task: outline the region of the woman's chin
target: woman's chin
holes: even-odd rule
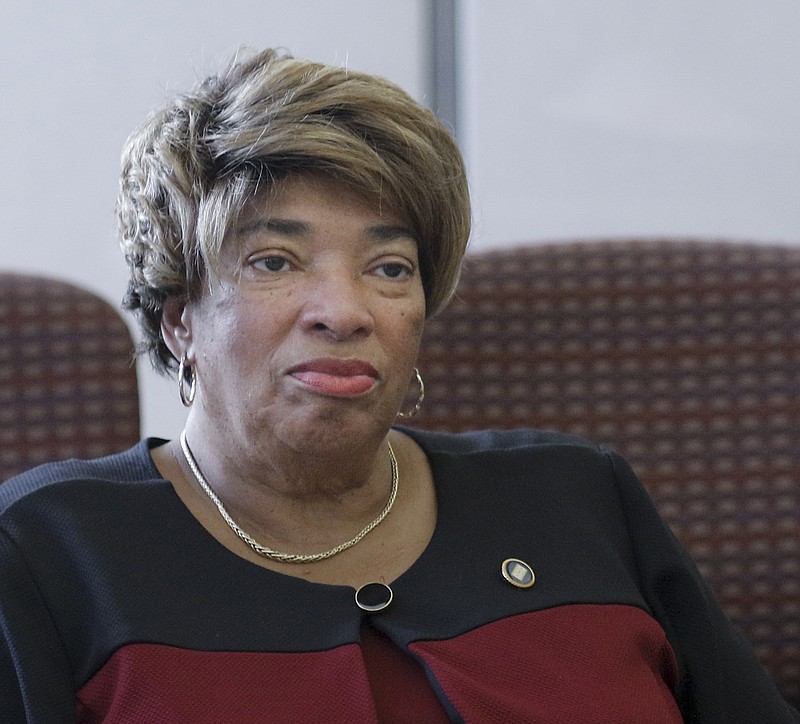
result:
[[[354,406],[332,405],[328,406],[322,405],[311,411],[304,411],[288,417],[266,429],[264,433],[267,438],[273,437],[295,449],[308,452],[317,451],[341,451],[377,443],[387,433],[395,418],[394,413],[382,414],[373,407],[368,410]]]

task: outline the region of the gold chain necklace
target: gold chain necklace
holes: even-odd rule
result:
[[[399,485],[399,475],[398,464],[391,444],[387,441],[391,464],[392,479],[390,496],[384,508],[375,519],[368,524],[353,538],[327,551],[313,554],[295,554],[279,552],[259,543],[233,520],[220,500],[203,476],[188,444],[185,429],[180,436],[181,447],[186,461],[198,483],[209,498],[215,505],[223,519],[236,535],[258,554],[269,559],[289,563],[307,563],[320,561],[331,557],[355,545],[384,520],[394,505]]]

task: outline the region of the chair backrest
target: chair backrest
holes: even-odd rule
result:
[[[431,429],[538,427],[574,433],[610,445],[626,456],[650,491],[664,518],[692,553],[729,616],[749,638],[788,699],[800,704],[800,246],[656,240],[541,244],[469,255],[454,303],[427,325],[419,363],[427,386],[423,410],[411,423]]]
[[[74,457],[95,457],[123,450],[139,440],[138,391],[132,338],[126,325],[114,307],[88,291],[62,281],[22,274],[2,273],[0,277],[0,481],[43,462]]]

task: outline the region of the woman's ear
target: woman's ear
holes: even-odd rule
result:
[[[189,349],[192,341],[190,319],[187,309],[187,303],[185,299],[177,297],[168,297],[165,301],[162,309],[161,326],[162,335],[166,345],[175,358],[179,360],[185,355],[189,356]]]

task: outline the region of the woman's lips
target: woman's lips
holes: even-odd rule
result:
[[[334,396],[355,396],[365,393],[373,387],[377,380],[378,375],[376,370],[368,363],[357,360],[322,359],[307,362],[290,369],[290,375],[303,384],[321,393]]]

